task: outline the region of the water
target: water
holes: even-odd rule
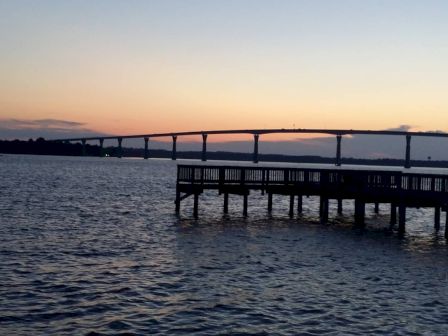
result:
[[[203,335],[226,334],[255,335],[355,335],[364,334],[405,335],[444,335],[448,329],[448,248],[442,232],[433,231],[433,211],[428,209],[408,209],[407,233],[404,240],[385,230],[388,222],[388,208],[383,205],[378,216],[368,207],[368,232],[361,233],[351,229],[353,210],[351,202],[344,202],[344,215],[338,217],[333,203],[330,225],[318,225],[316,198],[304,199],[304,214],[301,218],[288,219],[288,198],[274,197],[274,211],[271,218],[266,213],[266,197],[256,193],[249,197],[249,218],[242,218],[242,200],[239,196],[230,197],[230,215],[222,216],[222,198],[213,193],[200,197],[200,220],[191,220],[192,203],[189,198],[182,203],[181,218],[174,215],[174,201],[176,163],[165,160],[150,160],[15,156],[3,155],[0,161],[0,335],[115,335],[120,334]]]

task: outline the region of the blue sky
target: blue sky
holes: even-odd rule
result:
[[[187,1],[75,1],[10,1],[0,0],[0,123],[0,138],[28,132],[35,120],[61,120],[78,125],[62,131],[77,134],[127,134],[209,129],[254,128],[340,128],[385,129],[408,125],[414,130],[448,130],[448,38],[448,1],[373,1],[318,1]],[[53,130],[38,124],[32,133],[47,134]]]

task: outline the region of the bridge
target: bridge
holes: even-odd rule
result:
[[[176,189],[176,213],[180,212],[181,201],[191,196],[194,197],[193,213],[194,217],[198,217],[199,196],[206,190],[215,190],[224,195],[223,213],[228,213],[229,194],[233,194],[243,196],[243,215],[248,216],[248,197],[251,191],[260,191],[268,194],[268,212],[272,212],[273,204],[273,195],[289,196],[289,216],[294,217],[295,199],[297,197],[297,212],[301,214],[303,196],[320,196],[320,207],[319,211],[321,223],[327,223],[329,216],[329,201],[334,200],[338,202],[337,213],[342,214],[342,199],[349,199],[354,200],[355,217],[355,227],[364,228],[365,224],[365,207],[367,203],[375,203],[375,212],[379,212],[379,203],[385,203],[390,205],[390,221],[391,229],[396,224],[398,211],[398,231],[401,235],[405,232],[406,216],[406,207],[427,207],[434,208],[434,227],[437,232],[440,228],[441,210],[447,211],[448,201],[448,175],[412,173],[397,171],[373,170],[360,170],[333,168],[320,169],[308,168],[293,168],[241,166],[178,165]],[[448,216],[446,216],[445,236],[448,240]]]
[[[122,143],[123,139],[143,138],[144,142],[144,158],[149,159],[149,139],[167,137],[172,139],[172,159],[176,161],[177,155],[177,151],[176,146],[178,138],[184,136],[192,136],[197,135],[202,137],[202,161],[207,161],[207,139],[209,135],[223,135],[246,134],[252,135],[254,140],[253,155],[253,162],[258,164],[258,147],[260,136],[268,134],[321,134],[332,135],[336,137],[336,145],[335,166],[341,166],[341,146],[343,135],[378,135],[401,136],[405,138],[405,161],[404,168],[411,168],[411,141],[412,137],[448,137],[448,133],[438,132],[413,132],[401,131],[379,130],[364,130],[342,129],[283,129],[250,129],[228,130],[191,131],[183,132],[159,133],[130,135],[99,136],[59,139],[55,139],[50,141],[75,142],[81,141],[83,148],[83,155],[86,153],[85,146],[87,141],[99,141],[100,149],[100,153],[103,153],[104,140],[117,140],[118,148],[118,157],[122,157]]]

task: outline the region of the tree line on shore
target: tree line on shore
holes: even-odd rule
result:
[[[31,139],[26,141],[20,140],[0,140],[0,153],[7,154],[55,155],[66,156],[100,156],[117,157],[119,153],[118,148],[113,146],[102,148],[98,145],[94,145],[86,144],[84,153],[82,143],[67,143],[59,141],[47,141],[43,138],[39,138],[35,140]],[[258,157],[260,161],[302,163],[334,163],[335,159],[326,157],[316,156],[304,156],[273,154],[263,154],[259,153]],[[376,165],[389,166],[403,166],[405,160],[388,158],[378,159],[342,158],[342,164]],[[251,153],[230,152],[219,151],[215,152],[207,152],[207,159],[214,160],[251,161],[253,157]],[[432,167],[439,167],[448,168],[448,161],[424,160],[412,160],[413,166]],[[144,157],[144,148],[132,148],[122,147],[122,157]],[[177,151],[177,158],[182,159],[201,159],[202,152],[198,151]],[[151,158],[171,158],[171,151],[160,149],[151,149],[149,152]]]

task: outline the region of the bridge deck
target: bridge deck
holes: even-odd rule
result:
[[[260,190],[268,195],[271,204],[273,194],[289,195],[292,199],[291,212],[294,202],[294,197],[298,197],[300,203],[302,196],[319,195],[321,199],[321,220],[326,222],[328,214],[328,200],[355,199],[355,221],[362,227],[364,222],[364,211],[366,203],[391,203],[391,209],[398,207],[400,215],[400,231],[404,231],[405,215],[406,207],[434,207],[440,218],[440,209],[446,209],[448,202],[448,175],[415,173],[397,171],[375,170],[357,170],[313,168],[295,168],[240,166],[178,165],[176,191],[176,210],[179,211],[181,200],[191,195],[195,197],[195,208],[194,213],[197,217],[198,195],[205,190],[214,189],[224,196],[225,209],[228,194],[244,195],[244,214],[247,214],[247,198],[251,190]]]

